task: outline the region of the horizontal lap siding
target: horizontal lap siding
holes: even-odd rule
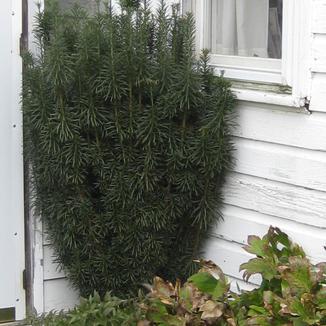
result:
[[[326,121],[326,0],[312,0],[313,12],[311,52],[311,71],[312,75],[310,105],[311,114],[296,113],[290,110],[271,105],[240,102],[238,109],[238,127],[233,131],[237,160],[234,170],[229,176],[224,192],[225,202],[224,213],[224,222],[216,226],[207,247],[206,255],[221,265],[224,270],[236,280],[242,277],[237,267],[250,256],[241,248],[246,241],[249,234],[264,235],[270,225],[279,227],[290,235],[293,240],[301,244],[313,262],[326,261]],[[258,283],[255,277],[251,282]]]
[[[326,138],[326,115],[318,112],[310,115],[304,113],[290,112],[282,110],[277,106],[246,102],[240,102],[237,109],[238,119],[237,118],[238,126],[234,131],[233,134],[238,137],[260,141],[308,149],[313,150],[326,151],[326,141],[322,141]]]
[[[221,266],[224,271],[233,278],[231,283],[234,288],[234,280],[241,279],[242,273],[238,271],[240,264],[251,258],[242,248],[250,234],[256,234],[262,236],[266,233],[270,225],[280,228],[304,248],[313,263],[326,261],[326,153],[325,123],[326,115],[320,109],[310,115],[299,113],[284,112],[275,107],[247,103],[243,102],[239,106],[239,126],[234,132],[234,138],[237,161],[233,172],[229,174],[224,191],[224,199],[225,205],[223,211],[224,221],[216,226],[206,247],[206,257],[214,261]],[[249,280],[255,284],[259,282],[259,277],[253,277]]]
[[[233,242],[243,246],[247,241],[248,233],[252,234],[253,232],[259,236],[263,236],[267,231],[270,225],[281,228],[285,232],[296,242],[303,246],[308,256],[314,261],[321,261],[325,259],[325,251],[324,247],[325,243],[325,231],[317,227],[307,225],[288,220],[278,217],[265,214],[231,205],[225,205],[224,214],[224,222],[216,226],[216,227],[212,233],[212,237],[216,237],[227,242]],[[241,227],[235,227],[235,225],[241,225]]]
[[[246,284],[241,280],[242,275],[239,271],[239,265],[252,257],[241,248],[251,233],[261,236],[266,233],[270,225],[281,228],[295,241],[301,244],[313,262],[326,261],[326,181],[326,0],[312,0],[314,11],[312,29],[313,34],[311,66],[312,76],[310,114],[294,112],[292,108],[283,108],[273,105],[244,102],[239,102],[237,109],[237,119],[238,127],[233,130],[236,161],[234,170],[228,177],[224,191],[225,205],[223,210],[224,222],[219,223],[213,231],[206,245],[206,257],[213,260],[222,267],[226,274],[230,277],[232,289],[236,290],[237,284],[242,288],[250,289],[261,280],[258,276],[253,277],[250,284]],[[69,308],[78,302],[78,296],[65,279],[64,274],[53,261],[53,252],[46,239],[43,246],[44,262],[44,286],[45,310]]]
[[[259,177],[271,180],[322,191],[326,191],[326,152],[309,150],[300,148],[241,138],[234,138],[237,160],[234,170],[240,173]]]
[[[322,192],[277,182],[261,178],[254,177],[236,173],[232,173],[228,178],[228,182],[224,190],[224,201],[228,204],[253,210],[261,213],[279,217],[309,225],[313,225],[322,228],[326,230],[326,193]]]

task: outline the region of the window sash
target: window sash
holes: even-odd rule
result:
[[[217,73],[223,73],[224,76],[228,78],[252,81],[257,81],[273,83],[282,83],[283,79],[281,75],[282,69],[282,59],[276,59],[251,57],[233,56],[216,54],[212,53],[211,56],[211,63]],[[196,45],[198,52],[201,49],[210,47],[211,39],[211,27],[212,23],[211,6],[213,0],[187,0],[183,2],[183,10],[188,12],[191,8],[194,13],[196,20],[197,36]]]
[[[281,74],[282,68],[282,60],[278,59],[261,58],[251,57],[233,56],[212,54],[210,55],[211,59],[210,62],[217,74],[223,74],[227,78],[245,80],[259,82],[282,83],[282,78]]]
[[[283,0],[283,22],[282,45],[282,60],[274,59],[250,57],[227,56],[211,54],[211,63],[217,74],[223,73],[225,77],[238,80],[243,80],[251,82],[274,83],[288,86],[292,88],[292,93],[290,99],[284,97],[284,106],[292,102],[292,106],[299,107],[306,106],[310,98],[311,75],[310,68],[311,23],[311,0]],[[211,0],[186,0],[189,6],[185,6],[186,2],[182,0],[183,10],[187,10],[192,9],[195,15],[197,32],[196,45],[197,50],[205,48],[209,45],[209,38],[211,34],[210,9]]]

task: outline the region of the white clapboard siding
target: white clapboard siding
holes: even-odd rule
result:
[[[77,292],[71,288],[71,286],[65,278],[50,280],[44,282],[44,312],[57,311],[72,309],[79,301],[79,296]]]
[[[326,115],[318,112],[310,115],[302,113],[292,113],[279,110],[276,106],[245,102],[240,102],[237,109],[238,119],[238,127],[234,129],[233,134],[240,137],[262,141],[276,143],[303,148],[326,151]]]
[[[323,191],[326,191],[326,152],[316,151],[270,143],[263,142],[241,138],[234,138],[235,148],[236,164],[234,170],[241,173],[300,186]]]
[[[314,37],[312,45],[313,58],[312,67],[312,71],[326,73],[326,50],[325,52],[326,46],[326,34],[315,34]]]
[[[312,111],[326,112],[326,74],[322,73],[315,73],[313,74],[312,83],[312,89],[311,100],[309,109]]]
[[[324,0],[314,0],[313,3],[313,11],[312,28],[312,32],[318,34],[326,34],[326,4]]]
[[[246,244],[249,235],[257,235],[261,237],[266,234],[271,225],[279,228],[288,234],[291,240],[301,245],[305,251],[307,255],[311,258],[313,262],[326,261],[326,251],[324,247],[326,244],[326,230],[304,224],[297,223],[296,221],[292,221],[269,215],[258,213],[254,211],[233,206],[225,205],[223,211],[224,221],[218,224],[213,231],[213,236],[230,241],[234,241],[240,244]],[[234,227],[240,225],[242,227]]]
[[[226,186],[224,188],[224,201],[228,204],[253,210],[264,214],[271,215],[326,229],[326,193],[295,186],[237,173],[233,173],[229,175]]]

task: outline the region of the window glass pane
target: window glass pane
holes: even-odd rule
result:
[[[282,0],[211,0],[211,17],[207,17],[211,19],[211,42],[210,46],[213,53],[228,55],[234,55],[269,58],[281,58],[282,52]]]
[[[183,0],[182,3],[184,12],[191,11],[197,16],[200,2],[204,1],[209,4],[208,12],[204,19],[208,25],[209,35],[204,35],[206,47],[210,48],[213,53],[228,55],[235,55],[279,59],[282,55],[282,40],[283,0]]]

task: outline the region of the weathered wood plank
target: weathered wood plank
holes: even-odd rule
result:
[[[326,193],[286,184],[255,177],[244,175],[237,173],[233,173],[229,175],[227,183],[224,189],[224,198],[226,204],[228,204],[256,211],[264,214],[271,215],[326,229]]]
[[[233,135],[245,138],[293,146],[310,149],[326,151],[326,115],[321,113],[316,112],[310,115],[301,113],[294,113],[277,110],[277,107],[270,105],[266,105],[248,102],[240,102],[237,111],[238,117],[237,119],[238,127],[233,130]]]
[[[79,297],[78,293],[74,290],[66,279],[62,278],[62,279],[49,280],[44,282],[44,312],[67,310],[72,309],[79,301]]]
[[[314,1],[313,2],[313,11],[312,28],[312,32],[315,33],[326,34],[326,2],[323,0],[316,0]]]
[[[311,90],[311,100],[309,109],[312,111],[326,112],[326,74],[320,73],[316,73],[314,74],[313,74]]]
[[[326,34],[315,34],[314,37],[312,45],[312,53],[313,57],[312,70],[313,72],[317,72],[326,73]]]
[[[287,183],[323,191],[326,191],[326,152],[308,150],[296,147],[292,147],[240,138],[235,138],[235,143],[236,153],[235,151],[236,164],[234,170],[241,173]]]
[[[224,221],[218,224],[212,233],[218,237],[230,241],[235,241],[241,244],[246,244],[248,235],[256,235],[261,236],[265,235],[270,225],[278,227],[289,235],[292,240],[302,246],[307,254],[312,260],[314,262],[326,261],[326,251],[324,247],[326,244],[326,230],[324,230],[311,226],[273,216],[263,214],[233,206],[226,205],[223,210]]]

